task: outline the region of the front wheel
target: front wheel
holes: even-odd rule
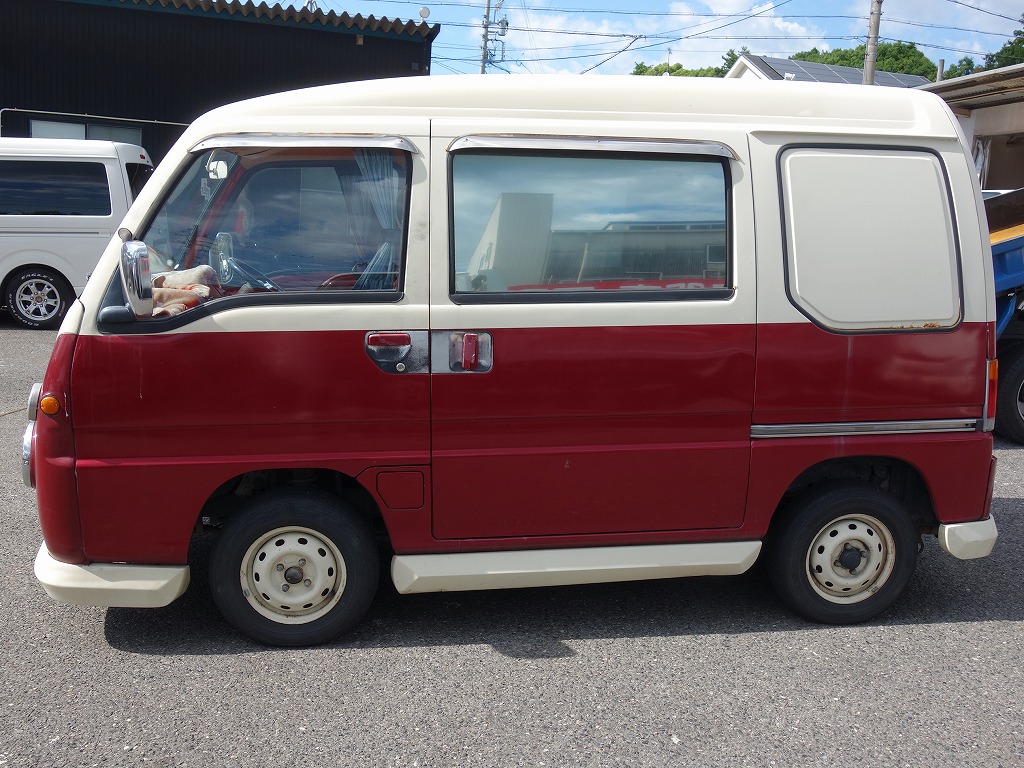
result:
[[[887,492],[867,484],[843,483],[809,491],[780,513],[784,515],[771,539],[766,562],[772,583],[780,597],[793,611],[810,620],[829,624],[850,624],[870,620],[885,611],[904,591],[916,565],[919,536],[903,505]]]
[[[7,284],[5,295],[6,306],[16,321],[29,328],[48,330],[59,326],[68,307],[75,298],[74,290],[61,275],[46,268],[27,268],[13,275]]]
[[[263,494],[228,522],[211,552],[210,583],[213,599],[226,620],[240,631],[260,643],[277,646],[304,646],[329,642],[349,630],[363,618],[376,592],[379,576],[379,555],[368,526],[347,505],[331,495],[316,490],[290,489]]]

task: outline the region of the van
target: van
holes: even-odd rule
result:
[[[0,138],[0,294],[3,306],[19,324],[33,329],[57,329],[69,305],[83,291],[87,278],[152,169],[152,163],[143,147],[107,141]]]
[[[980,189],[955,118],[929,93],[861,86],[666,78],[452,77],[323,86],[224,106],[196,120],[157,168],[62,325],[43,382],[32,391],[22,455],[25,481],[36,488],[43,535],[34,571],[47,592],[59,601],[102,606],[164,606],[186,590],[197,533],[215,532],[207,570],[213,599],[228,622],[261,644],[308,645],[334,639],[359,622],[378,589],[381,565],[399,593],[529,587],[744,573],[759,559],[785,605],[812,621],[843,624],[873,619],[898,600],[912,576],[923,534],[958,559],[984,558],[995,543],[992,436],[996,386],[993,275]]]

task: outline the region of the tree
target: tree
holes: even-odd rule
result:
[[[636,63],[632,74],[658,76],[666,74],[672,76],[723,77],[742,55],[750,53],[747,47],[743,46],[739,52],[732,49],[722,56],[723,64],[717,67],[707,67],[699,69],[684,69],[680,63],[672,64],[665,63],[649,66],[642,62]]]
[[[638,62],[635,66],[631,74],[638,75],[660,76],[667,74],[671,76],[721,77],[717,67],[708,67],[696,70],[684,69],[680,63],[673,64],[663,63],[651,66]]]
[[[1014,38],[1006,42],[996,53],[985,55],[985,69],[992,69],[1024,63],[1024,29],[1014,30]],[[1024,26],[1024,14],[1019,21]]]
[[[968,56],[963,56],[960,61],[947,68],[944,73],[944,80],[971,74],[980,69],[977,65],[972,57]]]
[[[876,70],[894,73],[918,75],[934,81],[938,67],[911,43],[898,42],[892,43],[878,43],[876,62]],[[864,67],[865,46],[861,45],[852,49],[836,49],[822,53],[816,49],[791,55],[790,59],[821,63],[836,66],[845,66],[859,68]]]

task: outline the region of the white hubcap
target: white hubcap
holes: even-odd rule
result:
[[[253,543],[244,555],[240,577],[240,584],[244,595],[249,603],[258,613],[278,623],[301,624],[314,621],[330,611],[343,595],[347,576],[343,557],[334,543],[321,534],[303,527],[283,527],[270,532]]]
[[[817,594],[830,602],[846,604],[860,602],[874,595],[889,579],[895,564],[895,542],[889,530],[875,518],[865,515],[851,515],[836,519],[821,529],[814,539],[808,552],[807,561],[809,582]]]

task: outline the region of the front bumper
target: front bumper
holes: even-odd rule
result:
[[[960,559],[975,559],[988,556],[994,547],[998,534],[994,519],[991,515],[988,519],[975,522],[939,525],[938,538],[940,545],[944,551]]]
[[[94,563],[89,565],[77,565],[60,562],[51,556],[44,543],[37,554],[34,566],[35,576],[49,596],[59,602],[102,607],[130,607],[153,608],[166,606],[184,593],[189,585],[190,571],[188,566],[148,566],[121,564]]]

